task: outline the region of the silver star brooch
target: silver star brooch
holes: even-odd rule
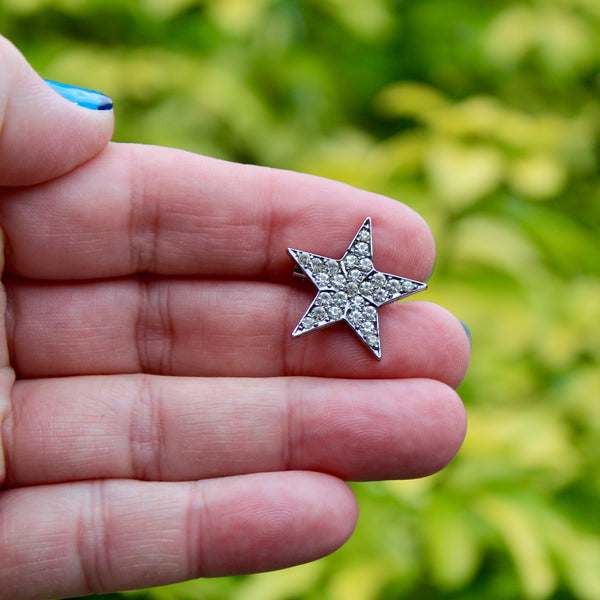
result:
[[[378,309],[384,305],[419,292],[427,288],[425,283],[377,271],[373,264],[372,231],[371,218],[367,217],[342,258],[338,260],[299,250],[288,248],[288,252],[297,263],[296,271],[305,274],[318,289],[315,298],[292,333],[294,338],[331,325],[339,321],[346,321],[362,341],[378,360],[382,359],[379,329]]]

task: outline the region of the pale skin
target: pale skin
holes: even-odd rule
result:
[[[0,599],[56,598],[159,585],[199,577],[266,571],[317,559],[337,549],[350,537],[359,516],[355,497],[344,481],[421,477],[438,471],[454,457],[464,438],[467,418],[455,388],[466,374],[470,343],[460,323],[442,307],[419,300],[391,304],[380,311],[383,360],[378,363],[348,328],[341,324],[294,340],[291,333],[315,293],[310,283],[293,283],[288,246],[339,258],[367,215],[373,219],[375,268],[421,281],[432,271],[435,251],[432,235],[421,217],[399,202],[320,178],[215,160],[171,149],[109,143],[113,126],[113,111],[94,111],[76,106],[52,91],[8,42],[0,38],[0,214],[5,256],[1,312],[5,336],[0,346]]]

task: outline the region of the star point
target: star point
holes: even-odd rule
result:
[[[318,289],[317,294],[292,333],[293,338],[304,335],[344,320],[376,358],[381,360],[381,344],[380,340],[378,310],[381,306],[419,292],[427,288],[425,283],[399,276],[377,271],[373,264],[373,250],[371,218],[367,217],[354,237],[343,256],[338,260],[304,251],[288,248],[288,252],[300,268]]]

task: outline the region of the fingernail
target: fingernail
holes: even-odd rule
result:
[[[465,331],[467,335],[469,340],[470,346],[472,346],[471,334],[469,329],[465,322],[459,319],[460,324],[461,324]]]
[[[431,277],[432,276],[435,269],[436,264],[434,261],[434,263],[431,270],[429,274],[425,279],[424,282],[427,282]]]
[[[113,102],[108,96],[96,91],[57,82],[50,80],[45,80],[48,85],[66,99],[79,106],[94,110],[111,110],[113,106]]]

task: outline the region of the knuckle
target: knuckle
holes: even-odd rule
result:
[[[136,394],[130,415],[129,442],[131,458],[131,468],[134,478],[142,480],[162,480],[164,448],[164,430],[161,405],[161,395],[157,387],[157,379],[148,375],[139,375],[138,380]]]

